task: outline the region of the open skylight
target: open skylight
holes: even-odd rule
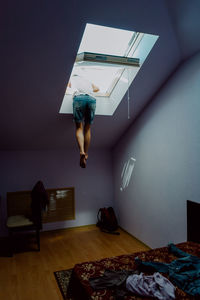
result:
[[[120,57],[123,59],[127,57],[127,60],[135,60],[140,61],[140,66],[144,61],[158,37],[133,31],[130,31],[91,24],[87,24],[83,36],[72,71],[71,76],[75,73],[87,78],[99,87],[99,92],[95,96],[97,100],[97,105],[96,114],[112,115],[117,107],[140,68],[139,63],[132,66],[125,65],[117,63],[102,63],[102,58],[106,57],[106,55],[110,56],[114,56],[115,61]],[[73,91],[68,87],[66,91],[60,111],[60,113],[72,113],[72,99]],[[81,53],[88,53],[92,55],[95,54],[99,54],[99,60],[89,62],[83,59],[83,60],[78,59]]]

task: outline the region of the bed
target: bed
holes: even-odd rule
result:
[[[116,271],[121,270],[136,270],[137,267],[133,258],[137,257],[144,261],[152,261],[169,263],[178,258],[172,254],[168,252],[168,247],[164,247],[155,249],[142,252],[139,252],[127,255],[122,255],[114,257],[102,259],[101,260],[85,262],[74,266],[69,286],[69,296],[77,300],[84,300],[88,299],[97,300],[114,300],[115,298],[112,289],[108,289],[96,290],[92,289],[89,279],[97,277],[102,276],[107,269]],[[193,255],[200,257],[200,244],[192,242],[186,242],[182,243],[176,244],[177,247],[182,250]],[[176,299],[197,299],[196,297],[190,296],[176,286],[175,296],[176,294]],[[123,298],[125,299],[130,300],[149,299],[153,298],[142,297],[136,296],[128,292],[128,295]],[[167,277],[164,273],[163,275]]]

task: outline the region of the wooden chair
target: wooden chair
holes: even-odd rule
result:
[[[42,208],[40,200],[44,196],[37,192],[33,192],[34,188],[32,191],[26,191],[10,193],[7,193],[7,223],[6,223],[9,233],[9,237],[11,248],[11,257],[14,252],[14,243],[13,234],[17,232],[26,231],[35,231],[38,250],[40,252],[40,231],[42,228]]]
[[[24,232],[31,231],[35,231],[36,233],[36,238],[38,249],[39,252],[40,250],[40,230],[36,224],[24,215],[15,215],[17,216],[12,216],[8,217],[7,222],[7,224],[6,224],[9,231],[9,237],[11,248],[11,257],[13,254],[15,249],[13,235],[14,233],[24,231]]]

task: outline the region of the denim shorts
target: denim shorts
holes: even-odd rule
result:
[[[80,123],[84,121],[85,121],[86,124],[92,124],[94,118],[96,106],[96,99],[91,96],[87,94],[83,94],[75,96],[74,95],[73,102],[73,112],[74,120],[76,123]]]

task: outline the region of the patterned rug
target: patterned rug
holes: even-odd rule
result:
[[[67,297],[67,291],[69,283],[71,277],[72,269],[67,269],[69,270],[63,270],[54,272],[55,277],[64,300],[74,300],[71,298]]]

